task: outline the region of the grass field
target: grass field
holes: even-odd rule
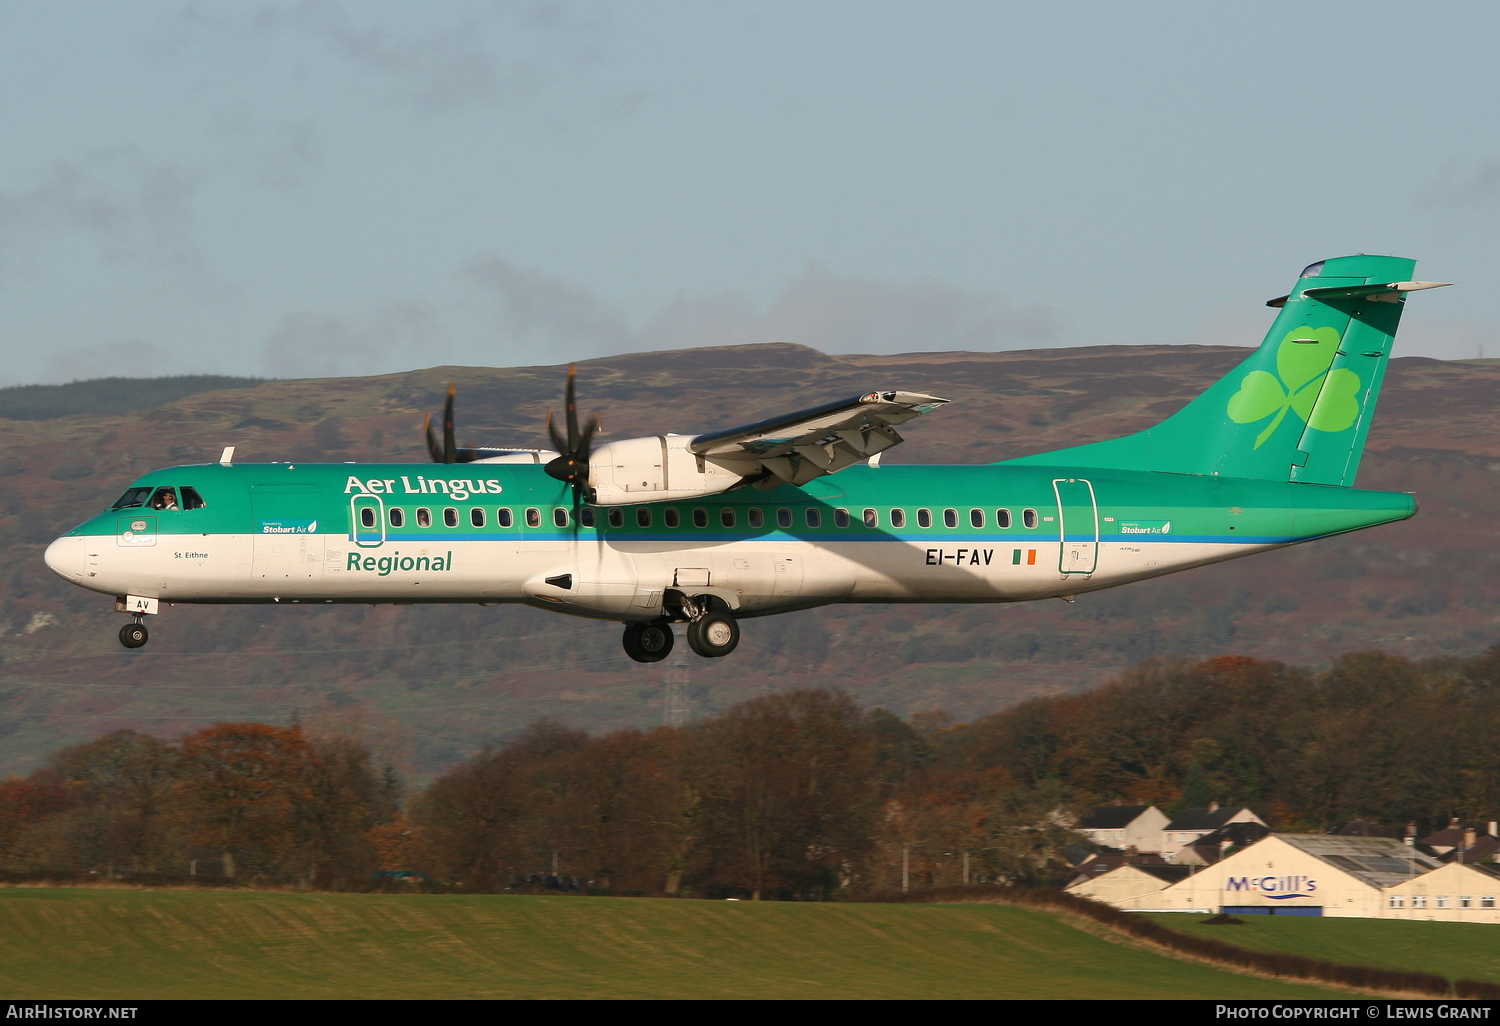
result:
[[[1208,937],[1247,948],[1296,954],[1324,960],[1438,974],[1447,977],[1500,982],[1500,926],[1485,924],[1257,915],[1244,916],[1244,926],[1203,926],[1203,914],[1151,914],[1151,918],[1176,931]]]
[[[10,998],[647,998],[1250,998],[1331,997],[1329,990],[1231,974],[1097,937],[1040,911],[996,905],[805,904],[562,897],[306,894],[68,888],[0,888],[0,993]]]

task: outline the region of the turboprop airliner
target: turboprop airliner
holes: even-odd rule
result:
[[[1005,603],[1078,595],[1407,518],[1417,511],[1412,494],[1352,488],[1407,294],[1446,283],[1412,281],[1413,260],[1357,254],[1306,267],[1290,293],[1267,303],[1278,311],[1265,341],[1234,370],[1171,417],[1137,434],[986,465],[880,466],[881,453],[902,441],[896,427],[948,405],[944,397],[884,389],[743,426],[697,434],[667,433],[595,444],[597,419],[579,426],[571,369],[565,392],[565,432],[548,419],[551,450],[463,448],[455,445],[451,386],[440,438],[426,428],[433,464],[237,464],[229,447],[217,463],[173,467],[140,476],[111,507],[55,540],[44,554],[48,566],[65,580],[115,598],[126,648],[147,643],[146,617],[178,603],[516,603],[624,624],[623,649],[636,662],[655,662],[672,651],[676,624],[700,657],[725,657],[739,644],[739,620],[835,603]]]

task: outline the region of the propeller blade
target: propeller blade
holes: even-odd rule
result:
[[[551,409],[549,408],[546,415],[546,429],[552,444],[552,448],[559,453],[566,453],[571,450],[559,433],[554,423]]]
[[[455,384],[449,383],[444,409],[443,463],[450,464],[457,462],[457,447],[455,441],[453,412],[455,393]]]
[[[580,436],[576,407],[575,385],[576,371],[576,363],[570,363],[567,376],[565,392],[566,422],[568,434],[568,444],[567,451],[574,454],[578,451]]]
[[[545,472],[550,476],[571,486],[574,494],[575,521],[578,508],[587,502],[589,462],[594,434],[601,429],[599,418],[593,415],[580,430],[576,405],[576,364],[570,364],[565,389],[565,417],[567,434],[565,439],[554,422],[551,409],[547,411],[546,429],[554,447],[561,455],[546,465]]]
[[[443,463],[441,447],[431,428],[431,417],[428,413],[424,418],[424,431],[429,452],[434,463]]]

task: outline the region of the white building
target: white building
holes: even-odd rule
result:
[[[1500,909],[1496,906],[1500,893],[1500,871],[1495,866],[1450,862],[1437,869],[1385,889],[1385,918],[1461,922],[1500,923]]]
[[[1387,891],[1441,867],[1441,863],[1393,839],[1320,835],[1271,835],[1150,894],[1140,888],[1143,878],[1111,884],[1111,873],[1075,882],[1067,890],[1084,897],[1094,897],[1126,910],[1225,912],[1233,914],[1283,914],[1378,918],[1387,912]]]
[[[1161,832],[1170,819],[1153,805],[1108,805],[1096,807],[1081,818],[1074,829],[1096,844],[1124,850],[1133,848],[1141,852],[1159,852]]]
[[[1183,847],[1195,843],[1205,836],[1237,823],[1253,823],[1264,827],[1268,825],[1257,815],[1248,808],[1221,808],[1215,803],[1205,808],[1191,808],[1185,809],[1163,826],[1156,850],[1169,860]]]

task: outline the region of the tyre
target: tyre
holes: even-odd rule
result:
[[[623,646],[628,656],[637,662],[650,663],[660,661],[672,651],[674,643],[674,636],[669,623],[633,623],[626,626],[623,639]]]
[[[119,633],[120,642],[124,647],[132,649],[139,648],[145,645],[149,638],[149,633],[143,624],[135,623],[130,623],[123,626]]]
[[[733,616],[721,610],[712,610],[689,625],[687,632],[689,644],[698,655],[710,658],[724,657],[734,651],[740,641],[740,630]]]

